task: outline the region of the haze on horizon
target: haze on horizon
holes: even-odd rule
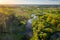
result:
[[[0,0],[0,4],[59,4],[60,6],[60,0]]]

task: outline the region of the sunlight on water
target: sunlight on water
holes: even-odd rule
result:
[[[34,18],[28,20],[28,23],[32,23],[32,19],[33,20],[38,17],[35,16],[35,14],[33,14],[30,16]]]
[[[28,23],[32,23],[32,19],[30,19],[29,18]]]

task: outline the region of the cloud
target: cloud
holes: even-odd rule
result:
[[[0,0],[0,4],[60,4],[60,0]]]

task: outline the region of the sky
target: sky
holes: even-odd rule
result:
[[[60,0],[0,0],[0,4],[59,4],[60,6]]]

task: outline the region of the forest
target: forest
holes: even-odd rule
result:
[[[0,40],[60,40],[60,5],[0,5]]]

